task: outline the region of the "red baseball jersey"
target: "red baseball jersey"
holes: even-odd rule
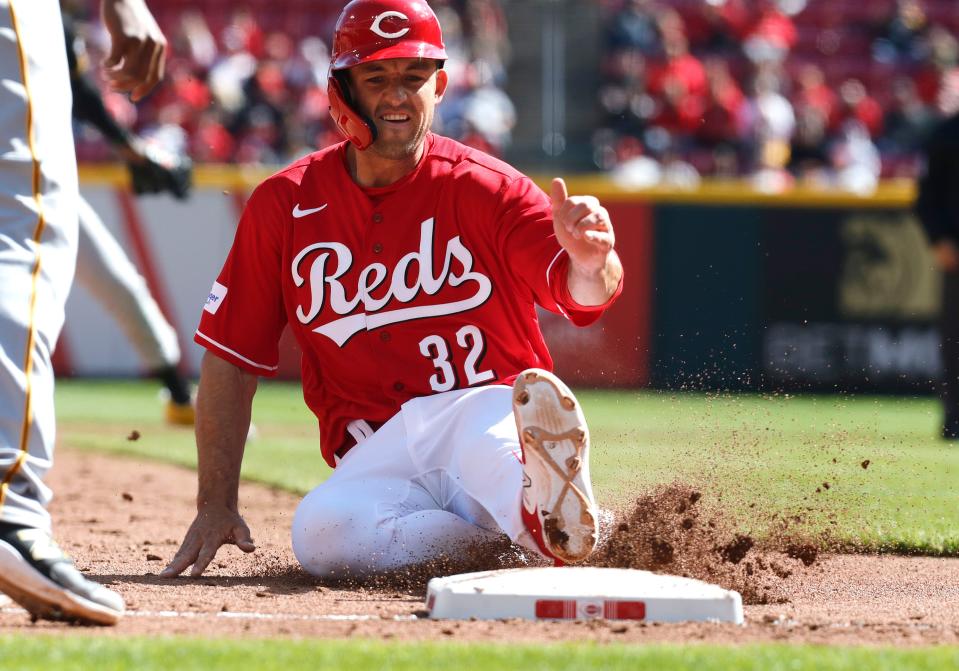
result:
[[[535,304],[565,315],[578,326],[594,322],[607,306],[583,307],[573,302],[566,284],[569,259],[553,233],[550,200],[530,179],[503,162],[451,140],[430,133],[422,160],[411,174],[385,188],[361,188],[351,179],[346,162],[346,142],[315,152],[267,179],[253,192],[242,215],[230,253],[206,303],[194,340],[215,354],[251,373],[270,376],[277,371],[279,337],[288,323],[302,349],[302,379],[305,401],[319,419],[322,454],[329,464],[395,414],[411,398],[467,387],[497,383],[508,384],[526,367],[553,368],[539,327]]]

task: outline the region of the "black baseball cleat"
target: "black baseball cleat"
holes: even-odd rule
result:
[[[119,595],[105,587],[87,579],[76,567],[72,559],[66,555],[46,532],[33,528],[0,523],[0,590],[28,611],[32,618],[67,622],[86,625],[115,625],[124,613],[124,601]]]

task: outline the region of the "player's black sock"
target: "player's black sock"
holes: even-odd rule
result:
[[[169,391],[171,400],[178,405],[185,405],[191,402],[190,388],[187,381],[174,366],[167,366],[154,371],[154,376],[160,379]]]

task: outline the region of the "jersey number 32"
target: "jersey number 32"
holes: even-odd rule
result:
[[[457,374],[450,359],[450,348],[446,340],[438,335],[431,335],[422,339],[419,344],[420,353],[431,360],[437,372],[430,377],[430,388],[436,392],[447,392],[457,387]],[[482,332],[474,325],[465,325],[456,332],[456,343],[462,349],[468,352],[463,367],[467,388],[494,379],[496,374],[491,370],[477,371],[486,347]]]

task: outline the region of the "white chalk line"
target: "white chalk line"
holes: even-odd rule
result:
[[[266,621],[316,621],[320,622],[359,621],[415,621],[419,619],[416,615],[397,615],[390,617],[365,614],[321,614],[309,615],[232,611],[222,611],[214,613],[191,611],[175,611],[171,610],[161,611],[130,610],[125,613],[126,618],[163,618],[208,619],[255,620]],[[22,615],[27,615],[26,611],[20,608],[0,608],[0,613]]]

